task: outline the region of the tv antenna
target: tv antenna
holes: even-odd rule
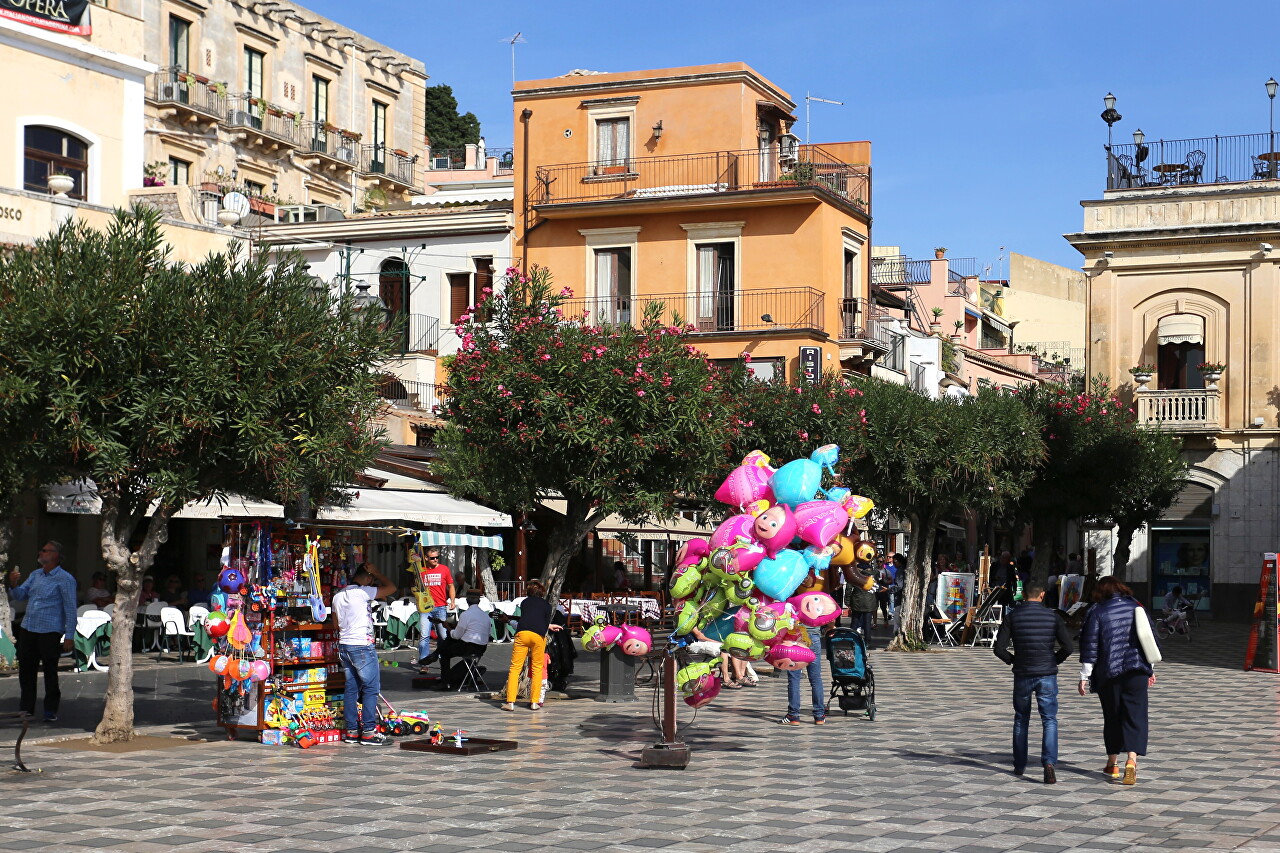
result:
[[[517,33],[512,37],[500,39],[500,41],[510,44],[511,50],[512,78],[514,88],[516,80],[516,44],[527,43],[527,40],[522,37],[522,31]]]
[[[811,143],[810,114],[810,106],[812,102],[816,102],[833,105],[844,105],[843,102],[823,98],[812,95],[806,92],[805,100],[806,104],[806,114],[805,118],[806,126],[806,134],[805,143]]]

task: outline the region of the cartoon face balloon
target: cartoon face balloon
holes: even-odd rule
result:
[[[602,647],[598,636],[601,630],[606,624],[602,617],[583,631],[582,638],[582,643],[584,651],[599,651]]]
[[[623,633],[620,627],[612,625],[604,625],[597,634],[596,638],[602,650],[607,650],[617,644],[623,638]]]
[[[765,656],[765,660],[776,668],[783,670],[799,670],[805,668],[816,659],[816,655],[811,648],[798,643],[782,642],[775,645],[768,649]]]
[[[675,571],[670,587],[671,595],[675,598],[687,598],[695,592],[702,581],[703,572],[697,566],[684,566]]]
[[[622,636],[620,642],[620,647],[624,654],[635,656],[641,656],[648,653],[652,645],[652,638],[650,632],[643,627],[629,625],[621,627]]]
[[[753,531],[756,521],[755,516],[745,512],[738,515],[732,515],[725,519],[711,536],[709,543],[712,548],[727,548],[735,543],[740,539],[750,542],[756,536]]]
[[[762,545],[768,557],[774,557],[778,552],[787,547],[795,537],[797,522],[794,514],[791,509],[783,504],[769,508],[754,520],[753,530],[755,537]]]
[[[677,567],[697,564],[710,553],[710,546],[707,540],[702,538],[694,538],[683,543],[677,553],[675,563]]]
[[[797,619],[803,624],[810,627],[818,627],[830,623],[840,616],[841,607],[831,595],[820,591],[811,591],[789,598],[786,602],[793,607]]]

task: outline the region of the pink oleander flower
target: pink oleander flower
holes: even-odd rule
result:
[[[811,407],[813,413],[817,414],[821,414],[821,409],[818,404],[813,404]]]

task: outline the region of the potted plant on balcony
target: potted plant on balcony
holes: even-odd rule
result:
[[[936,259],[942,259],[946,257],[947,247],[936,247],[934,250]]]
[[[934,335],[939,335],[941,328],[941,322],[940,318],[943,313],[943,308],[939,307],[935,307],[931,309],[933,318],[930,323],[930,333]]]
[[[226,97],[227,93],[227,87],[225,83],[220,81],[213,81],[208,84],[209,89],[218,97],[221,98]]]
[[[1143,389],[1150,382],[1154,375],[1156,369],[1154,365],[1146,364],[1140,364],[1129,369],[1132,376],[1139,389]]]
[[[1217,362],[1203,362],[1197,366],[1204,379],[1206,389],[1211,390],[1217,390],[1217,384],[1226,368],[1226,364]]]
[[[962,339],[962,332],[964,324],[962,320],[958,320],[953,323],[954,331],[951,337],[952,340],[958,342]]]
[[[68,174],[60,172],[54,172],[47,177],[47,185],[54,194],[61,197],[65,197],[75,186],[75,181],[74,177]]]

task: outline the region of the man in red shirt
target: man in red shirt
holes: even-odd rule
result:
[[[420,574],[420,585],[429,591],[434,607],[429,613],[420,614],[421,638],[419,644],[419,662],[422,667],[421,674],[427,673],[427,665],[436,658],[431,657],[431,634],[434,629],[440,641],[447,637],[445,623],[449,611],[455,609],[455,588],[452,576],[448,567],[440,563],[438,548],[428,548],[425,553],[425,559]]]

